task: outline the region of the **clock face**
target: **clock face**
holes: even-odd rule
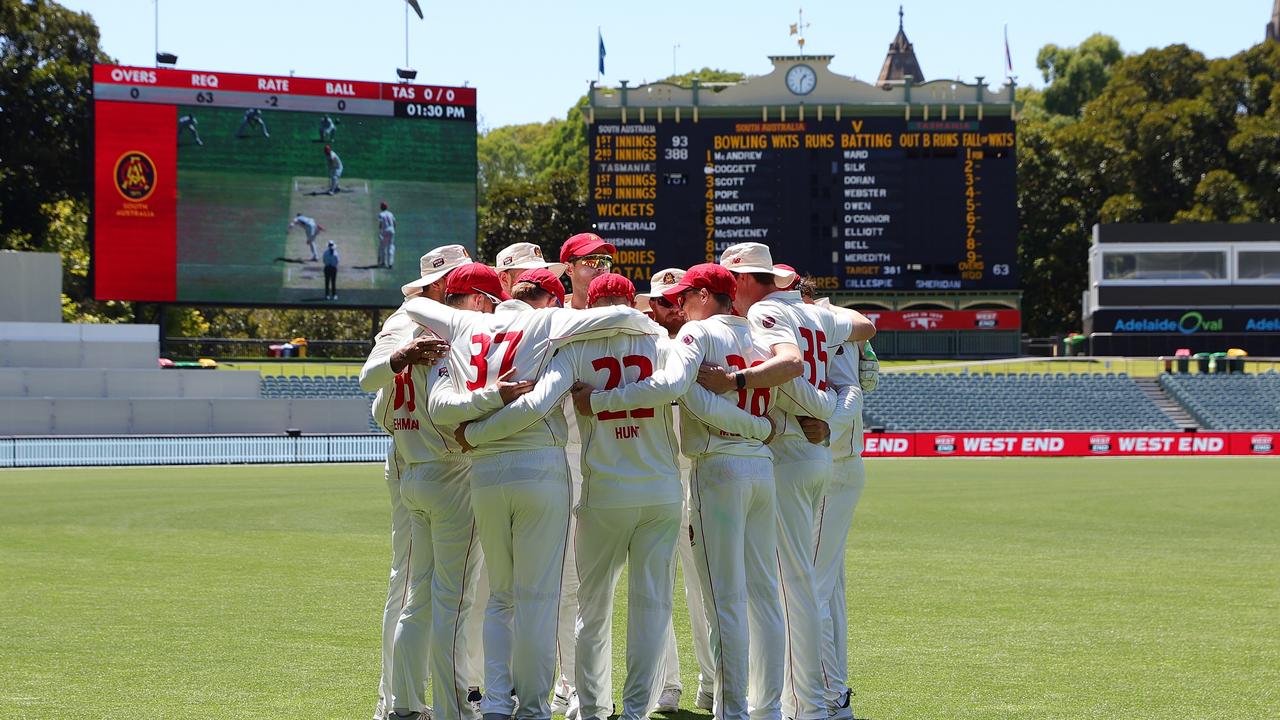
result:
[[[794,94],[799,95],[806,95],[814,90],[816,83],[816,75],[813,69],[806,65],[797,65],[789,69],[785,77],[786,85],[789,90]]]

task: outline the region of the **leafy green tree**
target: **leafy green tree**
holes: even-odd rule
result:
[[[49,223],[63,217],[60,211],[48,213],[48,203],[86,198],[90,176],[88,100],[91,94],[91,64],[111,61],[99,48],[99,31],[89,13],[77,13],[47,0],[5,0],[0,3],[0,219],[0,247],[29,250],[49,250]]]
[[[1229,171],[1218,169],[1206,173],[1196,187],[1194,194],[1194,203],[1189,209],[1177,212],[1173,218],[1173,222],[1228,222],[1237,223],[1248,222],[1256,217],[1258,210],[1244,184]]]
[[[668,76],[658,81],[670,83],[685,87],[691,87],[692,81],[696,79],[701,83],[738,83],[747,77],[744,73],[705,67],[699,70],[695,70],[680,74]]]
[[[1093,34],[1076,47],[1062,47],[1052,44],[1044,46],[1038,53],[1036,63],[1047,86],[1043,92],[1043,105],[1048,112],[1075,117],[1089,101],[1098,95],[1107,84],[1112,67],[1124,56],[1116,38],[1101,34]]]
[[[566,238],[590,228],[585,185],[579,173],[567,171],[552,171],[545,178],[503,180],[492,187],[487,211],[480,219],[480,256],[491,261],[502,247],[517,242],[529,242],[539,245],[546,257],[558,257],[560,246]]]

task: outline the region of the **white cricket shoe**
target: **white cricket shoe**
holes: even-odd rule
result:
[[[828,720],[853,720],[854,715],[851,704],[851,697],[854,692],[850,689],[846,689],[842,704],[830,707],[828,715]]]
[[[701,689],[700,688],[695,701],[695,705],[697,708],[709,711],[713,709],[714,703],[714,695],[711,693]]]
[[[672,713],[677,712],[682,693],[681,689],[675,688],[668,688],[663,691],[659,697],[656,706],[653,711],[655,713]]]
[[[550,711],[552,715],[567,715],[571,697],[575,694],[574,689],[566,680],[563,679],[557,683],[550,707]]]

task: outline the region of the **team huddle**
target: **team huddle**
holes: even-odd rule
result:
[[[461,245],[441,246],[421,258],[420,277],[402,287],[406,300],[385,322],[360,376],[364,389],[377,392],[374,415],[393,437],[385,471],[392,500],[392,568],[383,621],[383,667],[376,718],[542,719],[561,713],[571,720],[676,712],[683,689],[672,621],[676,558],[682,567],[699,678],[695,705],[725,719],[850,720],[853,716],[847,674],[844,549],[864,479],[862,460],[862,395],[875,389],[879,369],[867,344],[875,327],[858,312],[824,303],[791,267],[774,263],[767,245],[746,242],[725,249],[718,263],[655,272],[647,294],[611,270],[616,248],[587,232],[565,240],[558,263],[547,262],[536,245],[518,242],[499,253],[494,267],[473,261]],[[628,573],[626,656],[621,708],[613,707],[612,640],[614,590],[625,567]],[[571,424],[576,425],[581,453],[567,452]],[[568,273],[573,294],[568,297],[561,276]]]

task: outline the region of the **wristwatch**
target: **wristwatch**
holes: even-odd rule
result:
[[[746,379],[744,373],[740,371],[733,373],[736,387],[738,390],[742,390],[746,389]]]

